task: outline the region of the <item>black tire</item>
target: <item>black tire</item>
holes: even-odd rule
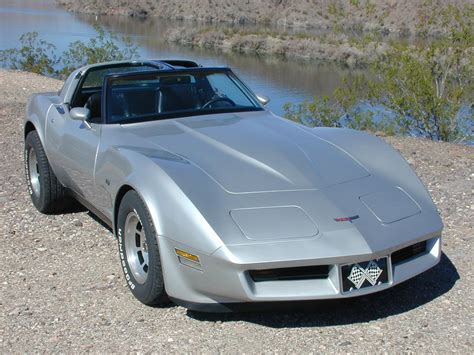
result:
[[[124,195],[120,205],[117,218],[117,234],[121,264],[128,287],[136,298],[141,302],[150,306],[161,306],[170,302],[166,293],[156,232],[149,212],[145,204],[140,197],[134,190],[131,190]],[[137,240],[143,240],[136,233],[139,229],[145,233],[147,262],[146,267],[146,277],[142,272],[145,267],[145,262],[141,263],[142,258],[135,258],[135,253],[141,254],[138,245],[142,243]],[[137,224],[135,233],[130,225],[135,225],[130,221],[134,218],[134,214],[138,217],[138,221],[134,220]],[[135,246],[129,246],[131,242],[135,243]]]
[[[25,171],[29,192],[33,203],[37,210],[45,214],[61,212],[69,208],[70,204],[69,198],[66,195],[66,191],[53,172],[47,158],[43,147],[39,137],[36,131],[31,131],[26,137],[25,142],[24,157]],[[36,165],[37,185],[33,188],[30,169],[30,159],[33,155],[36,160]]]

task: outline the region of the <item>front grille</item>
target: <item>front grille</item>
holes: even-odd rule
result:
[[[417,243],[399,250],[393,253],[392,252],[391,259],[393,265],[397,264],[416,256],[420,255],[425,253],[427,249],[427,244],[426,240],[421,242]]]
[[[329,271],[329,265],[319,265],[317,266],[298,267],[286,268],[271,269],[261,270],[250,270],[249,273],[250,276],[254,282],[285,280],[295,280],[318,279],[324,279],[328,277]]]

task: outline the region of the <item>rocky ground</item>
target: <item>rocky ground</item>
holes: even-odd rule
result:
[[[332,303],[311,303],[297,308],[275,309],[262,312],[217,315],[199,314],[180,307],[151,308],[138,303],[127,289],[120,269],[116,243],[112,234],[85,211],[53,216],[42,215],[34,209],[27,195],[23,172],[23,151],[22,120],[27,99],[32,92],[57,90],[62,82],[32,74],[0,70],[0,175],[0,352],[120,352],[242,352],[246,353],[263,352],[297,353],[326,352],[350,353],[449,352],[470,353],[474,351],[473,295],[474,177],[474,147],[408,138],[387,138],[408,160],[428,187],[442,215],[445,225],[443,245],[444,255],[438,266],[416,278],[387,291],[367,297]]]

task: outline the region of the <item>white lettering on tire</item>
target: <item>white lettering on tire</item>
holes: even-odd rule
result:
[[[129,274],[125,258],[125,255],[123,247],[123,236],[122,229],[118,227],[118,231],[119,251],[120,258],[121,260],[122,268],[124,272],[125,278],[130,289],[134,290],[135,286],[136,287],[134,283],[133,283]]]
[[[30,195],[33,195],[33,191],[32,189],[30,176],[29,167],[29,160],[28,162],[29,151],[30,150],[26,149],[24,151],[24,161],[26,177],[27,181],[27,185],[28,191]],[[31,146],[30,149],[33,149]]]

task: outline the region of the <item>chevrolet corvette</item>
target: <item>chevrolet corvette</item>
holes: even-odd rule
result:
[[[25,146],[24,154],[27,185],[34,206],[42,213],[58,213],[65,210],[72,200],[77,200],[110,227],[117,238],[120,264],[131,293],[144,304],[158,306],[171,301],[191,309],[203,311],[227,311],[246,303],[333,299],[361,296],[390,288],[435,266],[440,261],[442,222],[429,194],[409,165],[390,145],[368,133],[343,128],[307,127],[276,116],[264,107],[269,99],[257,95],[227,67],[204,67],[186,60],[149,60],[94,64],[77,69],[67,79],[59,92],[33,94],[28,103],[24,127]]]

